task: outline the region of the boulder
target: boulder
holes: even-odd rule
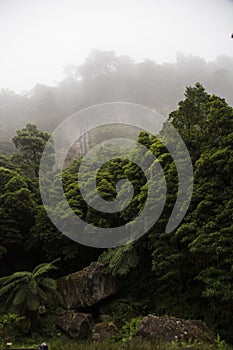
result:
[[[58,316],[56,320],[56,322],[57,326],[70,336],[71,338],[76,339],[88,339],[91,334],[92,327],[93,323],[92,315],[90,314],[81,313],[77,312],[74,310],[62,310]]]
[[[102,314],[101,313],[98,317],[99,322],[105,322],[109,321],[110,317],[109,315]]]
[[[103,322],[99,323],[96,323],[93,328],[92,333],[92,340],[96,342],[100,342],[108,339],[117,333],[118,329],[116,325],[112,322]]]
[[[152,340],[169,342],[177,340],[180,341],[188,341],[189,339],[202,341],[205,342],[214,342],[214,335],[201,321],[193,320],[186,320],[177,318],[169,317],[159,317],[152,315],[148,315],[142,319],[138,329],[137,336],[144,338],[152,338]]]
[[[82,270],[68,275],[63,277],[58,280],[58,288],[64,299],[66,309],[78,309],[76,308],[91,306],[100,301],[117,292],[118,290],[115,278],[105,271],[104,266],[96,262],[93,262],[87,267]]]

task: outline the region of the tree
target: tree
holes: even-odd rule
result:
[[[46,132],[39,130],[36,125],[32,124],[28,124],[25,128],[18,130],[13,138],[13,142],[20,153],[20,159],[21,167],[26,174],[33,177],[39,177],[39,170],[40,160],[45,146],[48,140],[50,135]]]
[[[233,109],[221,98],[214,95],[209,95],[199,83],[192,87],[188,87],[185,96],[185,100],[180,102],[177,111],[171,113],[170,121],[178,130],[189,148],[194,168],[194,190],[190,206],[185,218],[176,231],[168,235],[158,229],[158,225],[150,232],[150,240],[152,260],[152,267],[154,278],[154,296],[158,309],[160,304],[166,305],[166,312],[173,313],[182,312],[183,317],[201,318],[221,332],[226,339],[232,340],[231,330],[232,318],[233,280],[233,265],[232,252],[233,248],[232,231],[232,198],[233,184],[232,180],[233,162]],[[172,173],[169,174],[168,181],[172,182]],[[166,222],[169,215],[165,215]],[[172,162],[169,168],[173,166]]]
[[[35,204],[34,198],[29,189],[27,183],[22,175],[12,170],[2,166],[0,166],[0,259],[7,255],[13,257],[13,261],[10,262],[14,264],[14,259],[23,249],[23,243],[25,238],[33,223]]]
[[[206,139],[206,135],[207,131],[206,127],[207,117],[210,110],[210,107],[209,103],[210,95],[208,95],[204,88],[200,83],[196,83],[194,87],[190,86],[186,88],[185,95],[185,100],[178,103],[179,108],[175,111],[170,114],[169,119],[181,135],[187,147],[191,154],[192,159],[196,160],[200,155],[202,151],[202,146],[204,146]]]
[[[57,285],[55,280],[46,276],[51,270],[58,269],[55,265],[56,260],[50,263],[44,263],[39,265],[31,272],[26,271],[16,272],[9,276],[0,277],[0,297],[8,296],[5,305],[5,309],[15,309],[19,314],[27,317],[31,323],[31,331],[36,326],[38,310],[41,305],[47,304],[53,302],[54,300],[61,301],[61,297],[57,289]],[[55,300],[51,297],[55,297]]]

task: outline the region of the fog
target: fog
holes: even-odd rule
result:
[[[25,90],[29,90],[38,83],[54,86],[64,79],[63,70],[67,64],[81,65],[94,47],[104,51],[114,50],[117,55],[127,55],[131,57],[137,62],[141,62],[148,58],[160,64],[166,62],[175,63],[177,52],[182,52],[186,55],[199,56],[210,62],[220,55],[233,56],[233,42],[230,38],[232,32],[233,0],[87,0],[0,0],[0,88],[7,88],[20,93]]]
[[[185,87],[198,81],[202,83],[208,92],[217,94],[225,98],[229,104],[233,105],[233,41],[230,36],[232,32],[233,0],[98,0],[42,0],[38,1],[24,0],[0,0],[0,41],[1,45],[0,64],[0,139],[9,140],[16,130],[33,121],[41,129],[53,131],[56,126],[69,115],[85,107],[104,102],[117,101],[133,102],[154,108],[166,117],[173,110],[177,108],[178,101],[183,98]],[[6,142],[4,146],[7,151],[10,145]]]
[[[26,97],[9,90],[2,90],[0,94],[0,129],[2,134],[11,136],[17,130],[29,122],[35,122],[41,129],[52,131],[63,120],[73,113],[85,107],[100,103],[114,101],[123,101],[141,104],[155,109],[166,117],[172,110],[176,109],[178,103],[184,96],[184,90],[187,85],[192,85],[196,82],[201,82],[209,93],[213,93],[225,98],[233,107],[233,57],[227,56],[220,56],[214,61],[207,61],[197,56],[186,56],[181,53],[177,55],[177,59],[175,63],[158,64],[154,61],[148,59],[140,63],[135,62],[130,56],[123,55],[117,56],[114,51],[103,51],[94,49],[82,65],[68,65],[65,70],[67,77],[55,87],[37,84]]]

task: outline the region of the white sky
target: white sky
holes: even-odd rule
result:
[[[105,50],[114,50],[117,55],[128,54],[137,61],[142,60],[147,57],[159,63],[175,61],[177,52],[188,54],[198,55],[210,61],[223,54],[233,56],[233,41],[230,37],[233,30],[233,0],[0,0],[0,88],[9,88],[18,92],[31,88],[38,82],[49,85],[53,85],[63,79],[63,69],[66,64],[81,64],[93,48]]]

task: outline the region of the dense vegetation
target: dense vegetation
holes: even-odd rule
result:
[[[233,342],[232,332],[233,312],[233,240],[231,236],[233,228],[233,202],[232,198],[233,184],[232,178],[233,168],[233,110],[224,99],[207,93],[200,83],[186,89],[184,101],[179,102],[178,109],[170,114],[167,123],[172,123],[180,133],[190,153],[194,170],[194,190],[192,200],[187,214],[177,229],[169,234],[164,231],[176,198],[178,185],[176,166],[162,142],[163,130],[160,139],[143,131],[138,136],[138,141],[153,152],[162,166],[166,177],[168,192],[165,208],[156,225],[143,237],[137,241],[121,247],[105,251],[80,245],[63,236],[49,220],[40,198],[38,183],[38,169],[43,149],[49,137],[49,133],[39,130],[35,125],[29,124],[17,132],[13,139],[17,152],[6,155],[2,154],[0,160],[0,275],[4,276],[20,271],[31,271],[38,264],[60,258],[56,263],[57,269],[53,275],[54,278],[79,269],[98,259],[103,262],[111,273],[121,279],[124,286],[119,299],[115,300],[117,307],[113,317],[123,327],[123,322],[137,316],[152,313],[160,315],[166,314],[180,317],[202,319],[216,332],[229,342]],[[63,184],[67,199],[77,215],[97,226],[113,227],[133,219],[142,208],[146,199],[147,188],[146,179],[136,165],[123,159],[115,158],[100,169],[97,181],[98,189],[104,199],[110,200],[116,197],[116,182],[126,177],[131,181],[135,189],[132,203],[124,210],[117,214],[100,215],[83,201],[77,180],[77,174],[81,159],[76,159],[63,171]],[[15,315],[26,317],[30,304],[29,300],[24,308],[14,308]],[[13,306],[20,305],[22,293],[15,289]],[[7,284],[5,277],[0,277],[0,296],[7,294],[7,290],[1,291]],[[28,275],[32,280],[29,290],[37,288],[33,276],[38,270],[36,269]],[[56,291],[53,280],[46,279],[44,286]],[[42,322],[36,332],[44,334],[48,331]],[[43,290],[39,296],[47,300]],[[16,275],[22,281],[25,275]],[[50,308],[54,313],[54,307],[48,302]],[[8,289],[14,290],[15,285]],[[28,332],[32,331],[29,326]]]

